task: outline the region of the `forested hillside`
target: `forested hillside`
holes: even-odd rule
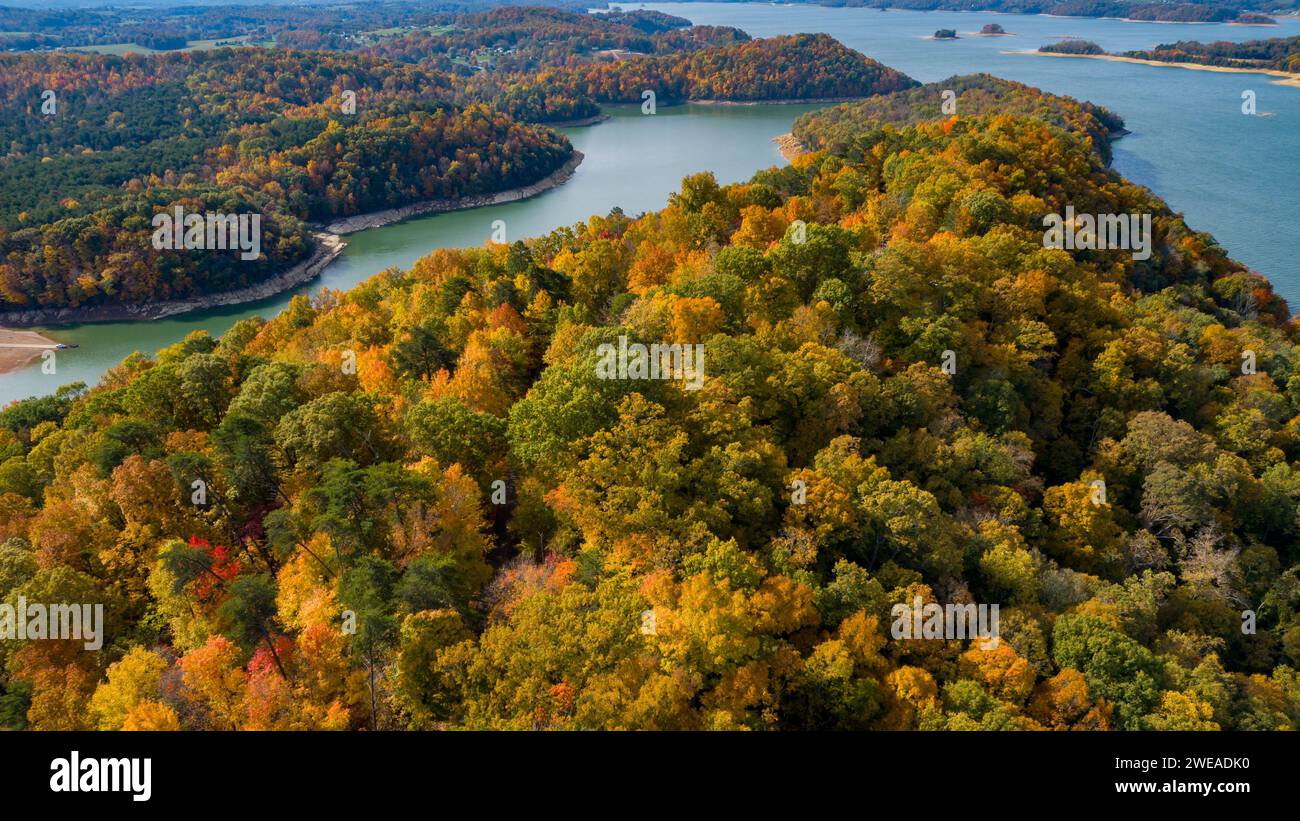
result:
[[[447,102],[458,95],[451,76],[363,56],[253,49],[226,49],[164,56],[17,55],[0,57],[0,137],[10,149],[0,164],[0,307],[73,307],[189,297],[254,283],[305,257],[311,244],[303,222],[385,208],[425,199],[482,194],[537,182],[563,164],[573,151],[564,136],[522,125],[480,105]],[[257,213],[263,220],[262,257],[248,262],[228,253],[196,254],[153,248],[151,218],[176,203],[196,212]],[[345,107],[345,91],[355,95],[351,109]]]
[[[749,36],[739,29],[728,27],[696,26],[683,18],[645,10],[591,14],[551,9],[503,7],[480,13],[449,17],[445,26],[386,37],[364,50],[387,58],[414,63],[426,63],[452,72],[467,66],[516,73],[585,62],[598,57],[598,52],[617,49],[643,54],[664,54],[749,41]]]
[[[355,52],[241,48],[124,57],[44,53],[0,56],[0,140],[9,149],[0,163],[0,312],[40,308],[95,308],[198,297],[257,284],[308,258],[314,250],[308,224],[431,200],[451,201],[534,185],[560,169],[574,154],[565,136],[525,124],[593,118],[605,102],[641,101],[649,89],[663,105],[693,99],[750,100],[860,96],[903,88],[914,82],[824,36],[806,35],[754,41],[735,29],[691,28],[685,20],[647,11],[597,16],[541,9],[502,9],[455,20],[445,34],[404,36],[393,42],[415,47],[415,63],[404,47]],[[196,213],[257,215],[263,227],[258,258],[246,259],[233,252],[187,253],[152,245],[154,216],[179,206]],[[558,56],[594,48],[646,46],[663,55],[611,61]],[[463,76],[450,61],[482,50],[511,55],[506,65]],[[441,41],[443,50],[423,53],[426,36]]]
[[[600,115],[600,103],[613,101],[598,97],[588,85],[544,70],[570,68],[653,55],[676,55],[748,42],[749,36],[736,28],[692,25],[684,18],[644,10],[591,14],[540,8],[500,8],[485,12],[451,17],[443,27],[396,35],[364,47],[365,51],[387,58],[467,75],[466,90],[477,99],[490,100],[494,106],[522,121],[548,123],[584,120]],[[734,73],[738,67],[727,61],[709,68],[712,72]],[[797,65],[795,71],[807,82],[812,72],[822,67]],[[798,50],[782,55],[795,60],[809,56]],[[628,70],[621,62],[610,70],[623,74]],[[347,49],[347,41],[329,45]]]
[[[1031,117],[1086,138],[1108,164],[1111,157],[1109,140],[1125,133],[1123,120],[1116,114],[1086,101],[1050,94],[1023,84],[983,74],[956,76],[898,93],[879,95],[860,102],[823,109],[802,116],[794,123],[793,132],[805,145],[859,160],[872,141],[871,131],[887,124],[899,127],[942,118],[945,93],[949,93],[955,113],[969,117],[1000,113]]]
[[[1183,2],[1151,2],[1147,0],[790,0],[794,3],[806,3],[834,7],[855,7],[928,11],[935,10],[984,11],[1025,14],[1046,14],[1071,17],[1107,17],[1146,21],[1169,22],[1223,22],[1227,21],[1260,22],[1259,18],[1271,19],[1255,12],[1283,12],[1300,8],[1300,0],[1187,0]],[[725,2],[742,2],[746,0],[721,0]]]
[[[513,64],[533,58],[583,59],[583,51],[592,48],[629,48],[639,52],[701,34],[729,37],[736,29],[723,29],[707,34],[701,26],[687,31],[689,23],[680,17],[639,9],[591,15],[589,10],[603,10],[607,3],[570,0],[523,0],[527,7],[501,4],[500,0],[375,0],[368,2],[345,1],[336,3],[162,6],[157,4],[80,7],[61,3],[49,8],[0,7],[0,50],[36,50],[78,48],[149,53],[244,43],[299,49],[353,50],[380,47],[416,60],[424,50],[466,68],[484,50],[502,49],[491,58]],[[826,6],[860,8],[864,14],[880,9],[983,11],[1081,17],[1105,17],[1164,22],[1229,22],[1268,24],[1275,21],[1267,15],[1300,11],[1300,0],[1187,0],[1183,2],[1152,2],[1148,0],[792,0]],[[547,18],[545,47],[534,49],[532,31],[525,34],[522,50],[513,39],[520,32],[519,21]],[[566,55],[559,42],[567,41],[575,50]]]
[[[652,89],[661,104],[691,100],[751,101],[858,97],[886,93],[917,85],[913,79],[864,56],[824,34],[801,34],[761,39],[730,46],[662,57],[649,57],[609,63],[588,64],[572,69],[541,72],[538,83],[568,96],[587,96],[598,102],[619,103],[641,102],[643,91]]]
[[[1171,44],[1162,44],[1151,50],[1125,52],[1123,56],[1172,62],[1186,62],[1238,68],[1267,68],[1300,73],[1300,37],[1246,41],[1242,43],[1218,42],[1208,43],[1181,41]]]
[[[454,19],[491,10],[501,4],[497,0],[374,0],[367,2],[225,5],[204,4],[167,6],[156,4],[81,6],[54,4],[50,8],[0,7],[0,48],[11,50],[88,47],[119,44],[137,46],[144,54],[151,50],[178,50],[196,42],[202,46],[241,38],[274,42],[285,36],[285,48],[359,47],[392,34],[421,27],[443,25]],[[586,11],[588,4],[574,0],[528,0],[529,5]]]
[[[199,333],[151,357],[130,357],[95,387],[15,404],[0,414],[0,597],[105,604],[105,653],[84,653],[77,641],[5,642],[0,715],[10,727],[137,729],[429,728],[1282,729],[1300,727],[1300,533],[1300,346],[1286,306],[1270,288],[1148,192],[1108,171],[1092,134],[1117,122],[1102,110],[977,78],[962,81],[956,117],[887,123],[898,101],[880,101],[850,141],[728,187],[703,174],[686,179],[666,209],[634,218],[617,211],[527,242],[434,252],[407,271],[386,271],[350,292],[298,299],[273,321],[244,320],[218,341]],[[1071,205],[1098,212],[1154,214],[1154,254],[1140,262],[1127,252],[1045,249],[1042,217]],[[915,601],[1001,605],[999,642],[891,638],[891,607]],[[703,344],[703,381],[601,378],[602,343]],[[831,133],[863,107],[826,114]],[[1012,113],[982,113],[976,99]]]

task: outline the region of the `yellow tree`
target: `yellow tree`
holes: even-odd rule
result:
[[[106,680],[100,683],[91,698],[89,706],[98,728],[102,730],[121,730],[129,714],[140,702],[157,700],[162,676],[169,664],[161,657],[142,646],[135,646],[121,660],[109,666]]]

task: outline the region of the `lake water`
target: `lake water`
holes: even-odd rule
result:
[[[1067,34],[1093,40],[1109,51],[1139,49],[1181,39],[1242,40],[1300,34],[1300,19],[1269,28],[1216,25],[1153,24],[984,13],[916,12],[747,4],[627,4],[628,8],[655,8],[703,24],[734,25],[757,37],[799,32],[827,32],[856,49],[925,83],[957,74],[982,71],[1105,105],[1123,116],[1132,134],[1115,143],[1115,169],[1160,194],[1198,230],[1210,231],[1235,258],[1266,274],[1287,299],[1300,305],[1300,268],[1295,251],[1300,229],[1300,88],[1275,86],[1266,75],[1217,73],[1089,60],[1003,54],[1010,50],[1030,50]],[[293,294],[327,288],[346,289],[388,267],[406,267],[434,248],[481,245],[489,237],[493,220],[505,220],[508,241],[538,234],[620,207],[630,215],[662,207],[685,175],[712,169],[722,183],[746,179],[759,169],[783,162],[771,138],[787,131],[795,118],[817,106],[700,106],[660,107],[654,116],[643,116],[637,107],[609,109],[613,118],[596,126],[564,130],[586,158],[566,185],[526,201],[423,218],[349,235],[347,249],[318,279],[294,291],[255,303],[150,322],[87,324],[46,329],[51,338],[81,346],[58,354],[56,375],[44,375],[37,366],[0,376],[0,402],[52,392],[57,386],[78,380],[93,384],[107,369],[135,350],[151,353],[198,329],[220,335],[242,317],[278,314]],[[1016,37],[968,37],[943,43],[924,39],[941,27],[971,33],[987,22],[998,22]],[[1273,112],[1273,117],[1246,117],[1240,113],[1242,90],[1255,90],[1260,112]]]

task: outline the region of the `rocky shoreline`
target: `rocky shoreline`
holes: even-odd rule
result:
[[[772,139],[777,145],[780,153],[787,162],[793,162],[795,158],[804,154],[810,153],[808,148],[796,137],[791,133],[784,133]]]
[[[588,117],[576,119],[552,122],[543,122],[537,124],[551,128],[565,128],[582,127],[595,125],[610,119],[611,115],[602,113]]]
[[[276,276],[247,287],[183,300],[170,300],[138,305],[113,305],[72,308],[33,309],[0,313],[0,327],[25,327],[87,322],[154,320],[192,311],[237,304],[264,299],[313,279],[340,253],[347,244],[336,234],[315,232],[316,245],[310,257]]]
[[[481,196],[425,201],[407,206],[339,219],[312,233],[316,246],[308,259],[271,278],[247,287],[188,299],[163,301],[134,305],[110,305],[73,308],[39,308],[0,312],[0,328],[20,328],[77,323],[155,320],[194,311],[258,301],[291,289],[315,279],[347,246],[341,235],[394,223],[422,215],[494,205],[530,198],[560,185],[570,178],[585,156],[576,150],[566,162],[545,178],[523,187]]]
[[[749,106],[772,105],[799,105],[803,104],[814,105],[853,102],[868,99],[864,96],[846,96],[842,97],[807,98],[801,99],[780,99],[747,101],[727,100],[688,100],[684,103],[697,105],[718,106]]]
[[[528,186],[490,194],[468,197],[424,201],[405,206],[348,217],[334,221],[325,227],[326,232],[341,235],[382,226],[433,213],[468,209],[501,204],[530,198],[560,185],[570,178],[584,158],[582,153],[575,150],[567,161],[548,176]]]

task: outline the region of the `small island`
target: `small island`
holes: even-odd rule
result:
[[[1277,21],[1273,18],[1267,15],[1253,12],[1242,12],[1238,16],[1231,24],[1236,25],[1271,26],[1278,25]]]
[[[952,29],[940,29],[935,32],[931,39],[936,40],[952,40],[959,39],[956,30]]]
[[[982,36],[1007,36],[1010,34],[999,24],[993,22],[983,25],[979,33]]]
[[[1191,41],[1179,41],[1172,44],[1161,44],[1151,50],[1125,52],[1123,57],[1139,60],[1182,65],[1195,65],[1209,70],[1255,72],[1285,76],[1287,85],[1300,85],[1300,36],[1240,42],[1220,42],[1206,43]]]
[[[1077,55],[1101,55],[1105,54],[1104,50],[1096,43],[1088,40],[1078,39],[1067,39],[1060,42],[1041,46],[1038,52]]]
[[[1171,44],[1161,44],[1150,50],[1130,51],[1119,54],[1108,54],[1095,43],[1077,38],[1070,38],[1054,44],[1043,45],[1036,51],[1017,51],[1003,52],[1010,54],[1035,54],[1063,57],[1079,57],[1158,66],[1171,66],[1208,71],[1252,73],[1279,77],[1276,84],[1300,87],[1300,36],[1236,42],[1223,41],[1208,43],[1181,41]]]

